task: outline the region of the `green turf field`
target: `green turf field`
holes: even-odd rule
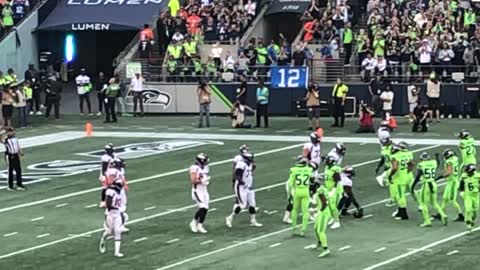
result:
[[[322,153],[329,151],[337,140],[348,140],[345,163],[355,166],[357,174],[354,184],[356,196],[365,209],[365,218],[359,220],[347,217],[342,220],[342,227],[334,231],[326,229],[332,256],[322,259],[316,258],[319,252],[309,247],[316,242],[311,226],[305,238],[293,237],[289,226],[281,223],[286,201],[284,184],[290,167],[307,139],[304,120],[296,118],[272,118],[272,130],[257,129],[236,131],[228,128],[228,119],[220,117],[214,119],[216,126],[207,130],[193,129],[194,117],[160,117],[143,119],[121,118],[117,126],[100,126],[99,120],[93,119],[94,137],[81,139],[84,120],[68,119],[57,122],[38,124],[31,128],[17,131],[22,139],[41,135],[52,134],[61,138],[61,142],[50,144],[39,137],[33,141],[40,146],[25,147],[24,172],[37,176],[41,172],[46,174],[28,185],[28,191],[8,192],[0,187],[0,269],[229,269],[274,269],[285,270],[293,268],[314,269],[325,266],[329,269],[412,269],[417,266],[426,269],[454,269],[466,265],[477,270],[480,232],[467,233],[463,223],[450,223],[446,228],[436,221],[430,229],[416,226],[423,221],[412,198],[408,200],[410,220],[406,222],[395,221],[390,216],[393,209],[385,207],[387,191],[376,184],[374,170],[379,154],[379,147],[373,134],[360,137],[350,132],[356,127],[354,121],[349,122],[351,128],[343,130],[325,129],[326,141],[322,146]],[[165,143],[185,143],[184,147],[160,148],[142,157],[127,159],[127,174],[130,184],[128,196],[129,233],[123,235],[122,250],[126,257],[119,259],[113,257],[113,242],[109,240],[106,254],[98,254],[98,241],[102,230],[103,210],[97,207],[100,195],[97,163],[99,159],[84,153],[101,150],[106,143],[111,142],[118,146],[161,141]],[[231,186],[231,160],[242,143],[247,143],[256,154],[257,168],[254,181],[259,212],[257,220],[265,225],[261,228],[248,227],[248,213],[239,214],[232,229],[225,228],[224,217],[231,212],[234,198]],[[207,152],[211,159],[210,209],[205,226],[209,232],[205,235],[195,235],[190,232],[188,225],[196,208],[191,200],[188,168],[199,151]],[[408,139],[414,144],[411,148],[418,155],[423,151],[440,152],[448,147],[456,150],[456,146],[443,144],[455,143],[454,133],[463,128],[470,128],[475,136],[480,137],[480,129],[471,127],[477,120],[446,120],[444,124],[433,124],[431,133],[412,135],[405,124],[392,136]],[[447,212],[453,218],[453,208]],[[440,191],[445,186],[440,182]],[[331,120],[322,119],[325,124]]]

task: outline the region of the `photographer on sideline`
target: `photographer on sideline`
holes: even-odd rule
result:
[[[356,133],[375,133],[373,122],[374,111],[366,104],[362,101],[361,100],[360,108],[360,112],[359,116],[360,126],[356,131]]]
[[[303,99],[306,101],[306,105],[308,114],[309,122],[309,130],[318,130],[316,129],[320,127],[319,116],[320,118],[320,103],[318,87],[315,83],[310,83],[308,87],[306,97]]]
[[[427,132],[428,130],[427,120],[429,113],[426,107],[422,105],[421,101],[419,100],[413,112],[413,119],[412,132],[419,132],[419,127],[421,127],[421,132]]]

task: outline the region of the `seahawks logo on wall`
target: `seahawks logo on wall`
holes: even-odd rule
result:
[[[171,105],[172,99],[171,95],[169,93],[165,92],[155,89],[148,89],[143,91],[142,95],[143,99],[143,103],[147,105],[158,106],[162,106],[164,110],[165,109]],[[129,94],[126,98],[126,101],[125,101],[127,105],[133,105],[133,96]]]
[[[100,170],[101,165],[100,158],[104,154],[104,150],[97,150],[92,152],[82,153],[77,153],[76,155],[91,157],[94,160],[57,160],[44,162],[28,165],[26,170],[22,175],[24,182],[35,182],[44,181],[53,178],[70,176]],[[216,141],[202,140],[195,141],[189,140],[173,140],[166,141],[139,143],[125,145],[116,147],[116,152],[121,159],[130,159],[141,158],[149,156],[201,146],[210,144],[215,145],[223,145],[223,142]],[[0,182],[7,182],[8,176],[8,171],[4,170],[0,172]]]

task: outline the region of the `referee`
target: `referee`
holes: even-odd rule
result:
[[[349,89],[347,85],[346,85],[342,82],[341,78],[337,78],[337,83],[334,85],[332,93],[332,114],[334,118],[334,124],[331,125],[331,127],[344,127],[345,115],[345,110],[344,110],[346,98],[347,93]]]
[[[18,140],[15,136],[15,130],[11,127],[7,129],[7,134],[5,138],[3,138],[3,142],[6,150],[5,155],[6,160],[8,163],[8,190],[26,190],[22,183],[22,176],[21,169],[20,156],[23,156],[23,153],[20,147]],[[13,185],[13,176],[14,170],[16,176],[17,186],[16,189]]]

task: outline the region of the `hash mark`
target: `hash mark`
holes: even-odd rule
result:
[[[93,204],[85,206],[85,208],[92,208],[97,206],[97,204]]]
[[[147,240],[149,238],[145,237],[140,238],[136,239],[132,242],[134,242],[136,243]]]
[[[348,245],[343,247],[342,247],[337,250],[341,251],[346,250],[351,248],[352,247]]]
[[[145,212],[146,211],[152,210],[156,208],[156,206],[152,206],[144,208]]]
[[[177,238],[176,238],[168,241],[166,242],[169,244],[174,243],[180,240]]]
[[[199,244],[202,245],[206,245],[210,243],[214,242],[214,240],[209,240],[205,241]]]
[[[454,250],[452,251],[447,253],[446,255],[448,256],[453,255],[459,253],[459,251],[458,250]]]
[[[31,222],[40,221],[38,220],[43,220],[44,218],[44,216],[40,216],[40,217],[33,218],[32,217]]]
[[[316,244],[312,244],[312,245],[305,246],[304,248],[305,250],[312,249],[316,248]]]
[[[271,248],[277,247],[281,245],[281,243],[276,243],[269,246]]]
[[[47,233],[43,234],[36,236],[36,238],[43,238],[51,235],[49,234],[51,233]]]
[[[68,203],[61,203],[63,204],[59,204],[54,207],[58,208],[63,207],[68,205]]]
[[[380,248],[375,250],[374,252],[376,253],[386,250],[386,247],[382,247]]]
[[[8,237],[18,234],[18,232],[13,232],[11,233],[5,234],[2,236],[7,237]]]
[[[369,218],[373,216],[373,214],[368,214],[370,215],[366,215],[362,218],[365,219]]]

